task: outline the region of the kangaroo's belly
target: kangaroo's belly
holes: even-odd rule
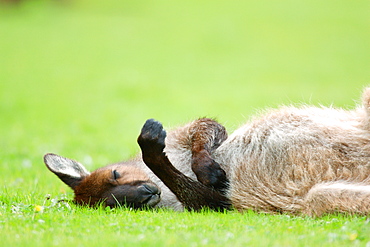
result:
[[[307,192],[316,184],[327,181],[358,181],[369,182],[370,168],[370,136],[368,131],[361,128],[361,118],[353,112],[338,111],[326,108],[322,109],[312,108],[299,109],[295,108],[288,108],[273,112],[238,129],[218,148],[214,154],[215,160],[220,163],[228,175],[230,182],[229,195],[235,207],[242,209],[250,208],[265,211],[286,211],[293,212],[298,211],[303,207],[302,203]]]

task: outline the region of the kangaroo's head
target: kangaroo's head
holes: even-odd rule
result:
[[[87,171],[85,167],[78,162],[53,154],[45,154],[44,161],[48,169],[58,176],[62,181],[73,189],[75,196],[74,201],[79,204],[93,206],[99,203],[104,203],[106,206],[113,207],[125,205],[132,208],[154,207],[160,200],[160,189],[154,183],[150,181],[146,173],[142,170],[130,162],[110,165],[98,169],[91,173]]]

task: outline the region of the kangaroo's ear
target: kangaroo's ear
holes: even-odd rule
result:
[[[83,165],[73,160],[62,157],[55,154],[48,153],[44,157],[44,162],[49,170],[58,176],[62,181],[73,189],[82,181],[84,177],[88,176],[90,174]]]

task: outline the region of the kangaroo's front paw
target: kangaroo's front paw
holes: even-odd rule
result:
[[[197,177],[198,181],[207,186],[215,188],[217,190],[221,190],[221,191],[226,189],[228,185],[228,180],[225,172],[216,161],[213,160],[205,150],[193,154],[192,166],[192,170],[193,170]]]
[[[163,152],[165,145],[166,132],[163,128],[162,124],[160,122],[156,121],[153,119],[148,119],[142,128],[141,132],[138,138],[138,143],[143,153],[151,153],[158,154]]]

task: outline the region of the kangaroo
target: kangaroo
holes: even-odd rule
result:
[[[370,211],[370,87],[363,92],[362,105],[351,111],[322,107],[283,107],[273,110],[253,119],[228,136],[224,127],[212,119],[199,119],[167,133],[160,122],[150,119],[145,123],[138,138],[141,154],[134,159],[127,162],[107,166],[90,173],[79,163],[53,154],[47,154],[44,159],[48,168],[74,190],[76,203],[94,205],[100,201],[110,207],[125,204],[138,208],[145,206],[154,207],[169,207],[179,210],[187,209],[198,210],[205,207],[217,210],[224,210],[232,207],[240,211],[253,210],[261,212],[316,216],[334,212],[367,215]]]

